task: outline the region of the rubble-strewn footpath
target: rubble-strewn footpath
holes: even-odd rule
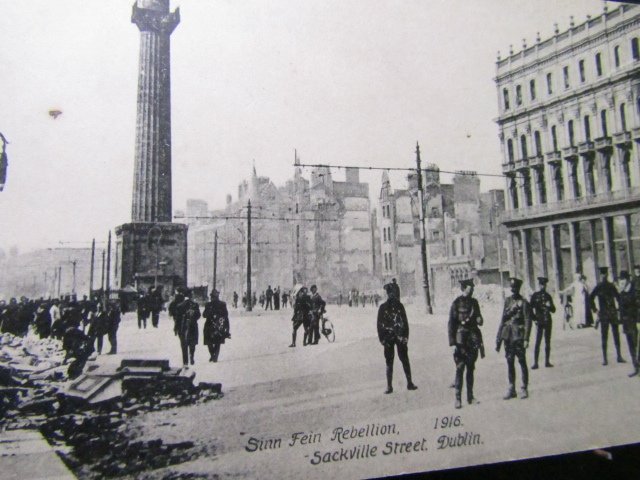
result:
[[[142,442],[133,440],[128,428],[128,418],[149,411],[168,409],[214,400],[222,396],[220,384],[204,383],[194,384],[195,371],[170,368],[167,360],[123,360],[120,367],[109,369],[89,360],[84,374],[72,381],[68,381],[61,342],[53,339],[40,339],[30,334],[24,338],[6,334],[0,334],[0,430],[39,429],[77,476],[81,478],[100,478],[134,474],[184,462],[203,452],[192,442],[166,444],[160,439]]]

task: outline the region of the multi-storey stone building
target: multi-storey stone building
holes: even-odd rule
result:
[[[591,284],[595,281],[597,266],[610,266],[614,279],[620,269],[629,269],[640,256],[640,213],[640,174],[638,145],[640,141],[640,7],[625,4],[578,24],[571,20],[570,28],[562,32],[556,27],[554,36],[543,41],[538,37],[532,45],[523,44],[522,50],[516,53],[511,50],[506,58],[498,58],[496,81],[499,103],[498,127],[503,153],[503,172],[506,176],[507,210],[503,220],[509,232],[513,270],[532,286],[537,275],[549,276],[552,288],[564,288],[575,272],[582,272]]]

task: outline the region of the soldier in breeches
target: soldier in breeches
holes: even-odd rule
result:
[[[455,408],[462,408],[461,395],[463,383],[463,378],[466,368],[467,400],[469,404],[478,403],[473,394],[475,364],[478,357],[478,351],[484,358],[484,350],[482,337],[479,327],[483,324],[483,320],[478,301],[472,297],[474,286],[473,279],[460,281],[462,291],[462,295],[456,298],[452,304],[449,316],[448,329],[449,345],[454,347],[453,357],[456,365],[455,388],[456,401]]]
[[[637,304],[636,297],[637,293],[634,289],[629,277],[629,272],[622,270],[619,276],[619,296],[620,318],[627,341],[633,365],[633,370],[628,377],[633,377],[639,374],[638,353],[638,332],[636,320],[637,320]]]
[[[590,295],[589,302],[591,310],[598,315],[598,321],[596,327],[600,323],[603,360],[603,365],[608,365],[608,360],[607,355],[609,326],[611,329],[617,354],[617,363],[625,363],[620,351],[619,321],[616,303],[619,302],[619,294],[614,284],[608,281],[608,267],[600,267],[600,281],[596,286]]]
[[[408,321],[404,307],[397,297],[394,287],[390,284],[386,284],[384,287],[389,299],[380,305],[377,318],[377,327],[379,340],[384,348],[384,354],[386,365],[387,389],[384,393],[388,394],[393,392],[392,382],[393,376],[393,367],[395,352],[396,348],[406,376],[408,390],[416,390],[418,387],[412,382],[411,369],[408,354],[408,348],[409,328]]]
[[[510,281],[512,295],[505,300],[503,313],[496,340],[496,351],[499,351],[503,342],[505,347],[505,356],[507,361],[509,388],[504,398],[506,400],[517,397],[515,389],[516,374],[515,369],[515,359],[517,358],[521,367],[522,379],[521,399],[528,398],[528,370],[526,360],[526,350],[528,346],[531,328],[531,320],[529,304],[519,293],[523,281],[513,276]]]
[[[545,341],[545,367],[553,367],[550,360],[552,325],[552,318],[551,314],[556,312],[556,308],[551,296],[546,290],[546,286],[549,280],[545,277],[538,277],[539,289],[531,296],[530,303],[534,321],[536,325],[536,334],[534,354],[534,363],[531,369],[537,369],[541,343],[543,336]]]

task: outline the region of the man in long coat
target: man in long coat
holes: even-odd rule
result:
[[[180,341],[182,353],[183,365],[187,369],[190,362],[193,366],[195,363],[195,349],[198,342],[198,338],[199,334],[197,321],[201,316],[199,305],[190,298],[190,291],[185,288],[182,292],[184,299],[176,308],[177,314],[176,318],[178,334]]]
[[[292,318],[293,327],[292,336],[292,342],[288,347],[296,347],[296,341],[297,331],[302,324],[304,330],[303,345],[306,346],[308,341],[310,325],[311,309],[312,309],[311,300],[307,292],[307,288],[303,286],[297,286],[293,293],[294,304],[293,306],[294,310]]]
[[[512,277],[510,281],[512,295],[505,299],[504,309],[496,340],[496,351],[500,350],[501,344],[504,343],[505,355],[507,361],[509,386],[506,394],[503,398],[507,400],[517,397],[515,387],[516,374],[515,369],[515,359],[517,358],[521,368],[522,380],[521,398],[525,400],[528,396],[528,369],[526,359],[526,351],[528,347],[531,327],[530,305],[520,294],[522,280]]]
[[[318,344],[320,337],[320,319],[325,311],[326,303],[318,293],[316,284],[310,287],[311,295],[311,322],[309,332],[308,344]]]
[[[210,362],[217,362],[219,355],[221,344],[224,344],[226,339],[231,338],[228,314],[226,303],[219,300],[219,292],[215,289],[210,293],[211,301],[206,303],[204,308],[203,315],[205,322],[203,330],[203,340],[205,345],[207,345],[210,355]]]
[[[384,353],[386,368],[387,389],[384,393],[389,394],[393,392],[392,379],[393,381],[393,369],[394,359],[396,348],[406,376],[408,390],[415,390],[418,388],[412,381],[411,369],[408,354],[409,325],[405,309],[401,302],[396,296],[395,288],[390,284],[386,284],[384,287],[388,297],[387,301],[380,305],[377,317],[377,328],[379,340],[384,348]]]

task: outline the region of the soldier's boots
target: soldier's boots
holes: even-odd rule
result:
[[[455,403],[455,408],[458,409],[462,408],[462,403],[460,398],[456,398]]]
[[[534,370],[539,368],[539,366],[537,362],[538,361],[534,362],[534,363],[531,368],[532,369]]]
[[[467,400],[469,405],[476,405],[480,403],[475,397],[471,396],[470,397],[468,396]]]
[[[508,390],[507,391],[507,392],[503,398],[505,400],[509,400],[517,397],[514,385],[510,385]]]
[[[407,385],[407,389],[413,391],[413,390],[417,390],[418,388],[409,378]]]
[[[617,363],[626,363],[626,360],[619,354],[617,358]]]
[[[639,372],[638,369],[639,368],[635,368],[633,372],[632,372],[627,376],[632,377],[637,376]]]
[[[524,386],[521,388],[520,397],[522,399],[527,399],[529,395],[528,394],[528,390],[526,386]]]

